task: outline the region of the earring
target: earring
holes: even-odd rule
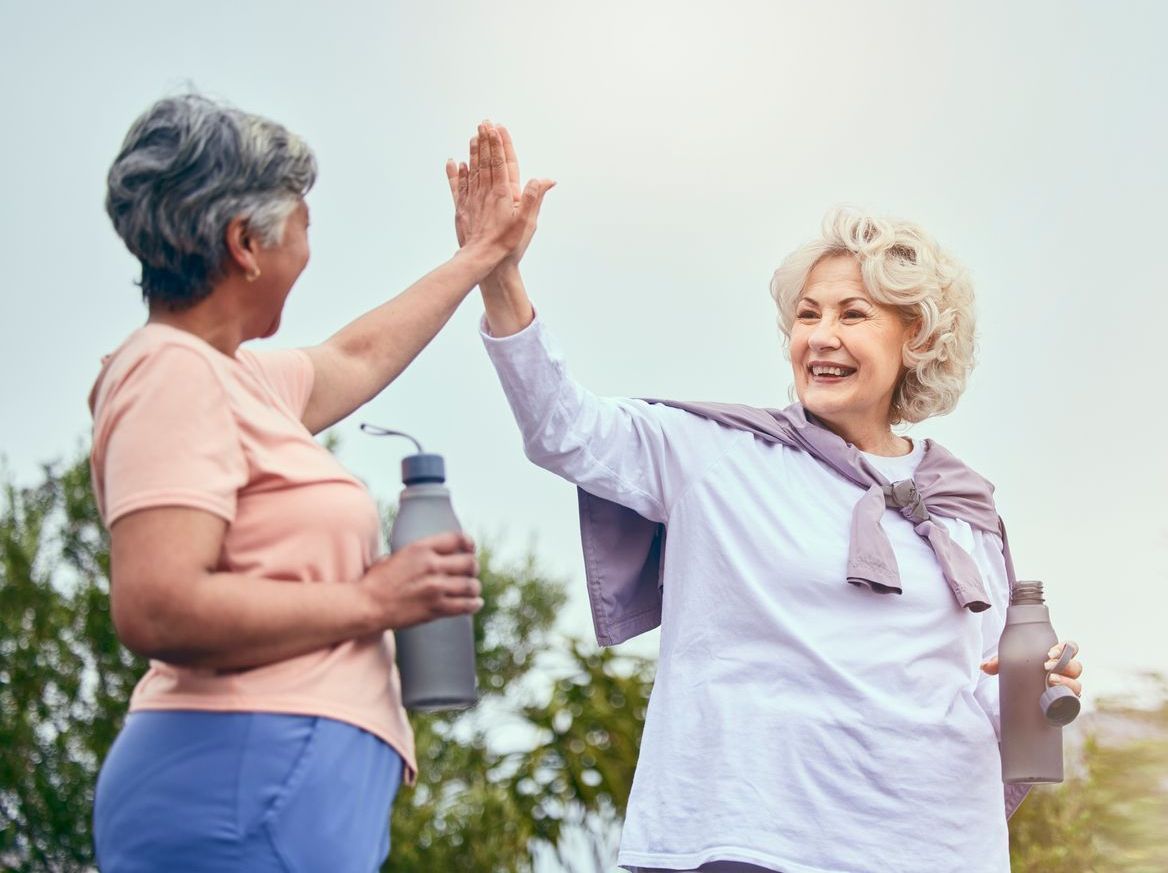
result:
[[[253,272],[249,272],[245,277],[248,282],[253,282],[260,277],[261,273],[257,267]]]

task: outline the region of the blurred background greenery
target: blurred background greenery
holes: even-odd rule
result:
[[[481,704],[464,714],[413,716],[421,774],[417,785],[401,791],[392,818],[392,856],[383,869],[403,873],[569,870],[575,873],[612,871],[653,675],[653,661],[597,648],[593,642],[566,638],[556,628],[556,617],[566,598],[563,582],[546,577],[533,554],[511,566],[498,563],[488,544],[479,553],[486,605],[476,623]],[[0,868],[15,871],[79,871],[93,869],[90,817],[96,773],[123,720],[130,691],[145,665],[119,645],[108,612],[108,541],[94,505],[85,457],[68,466],[46,465],[39,483],[19,488],[6,476],[0,484]],[[1010,823],[1014,873],[1166,873],[1168,869],[1168,684],[1162,676],[1149,676],[1150,691],[1137,700],[1101,699],[1068,737],[1068,780],[1034,790]]]

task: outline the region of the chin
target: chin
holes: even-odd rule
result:
[[[800,395],[798,399],[805,409],[817,417],[826,421],[838,416],[847,414],[849,406],[845,398],[828,398],[817,396],[817,392]]]
[[[268,338],[274,335],[278,331],[281,321],[280,317],[278,315],[270,324],[266,330],[260,334],[260,338]]]

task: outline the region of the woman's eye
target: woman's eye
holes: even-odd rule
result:
[[[861,319],[866,317],[866,313],[862,311],[853,309],[845,312],[843,317],[846,319]]]
[[[807,319],[816,317],[816,313],[812,311],[808,310],[805,310],[798,312],[797,317],[800,319]]]

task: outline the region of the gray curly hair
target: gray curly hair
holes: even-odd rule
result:
[[[274,122],[192,93],[158,100],[135,121],[109,171],[106,209],[119,236],[142,264],[141,287],[145,301],[173,310],[187,309],[209,294],[215,282],[223,276],[228,256],[224,233],[230,221],[240,216],[265,247],[280,243],[287,218],[315,182],[317,170],[314,154],[300,138]]]
[[[897,219],[875,216],[853,208],[841,207],[829,211],[822,222],[821,237],[790,253],[775,272],[769,288],[778,308],[778,325],[788,346],[797,303],[811,270],[822,258],[847,254],[857,258],[866,290],[876,302],[896,306],[907,323],[919,322],[919,328],[902,353],[907,370],[894,394],[889,423],[918,422],[932,416],[946,414],[955,407],[975,362],[975,320],[972,285],[965,268],[936,244],[918,225]]]

